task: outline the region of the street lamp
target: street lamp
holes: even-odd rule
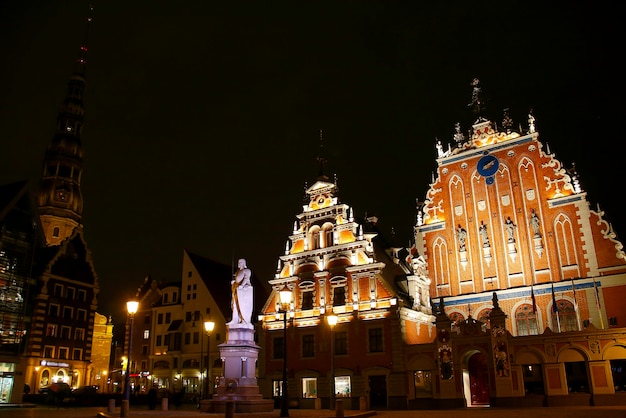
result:
[[[127,359],[125,381],[125,400],[128,406],[130,396],[130,367],[131,351],[133,332],[133,328],[134,316],[138,309],[139,302],[135,301],[127,301],[127,308],[129,320],[129,336],[127,352]],[[128,413],[128,409],[126,409],[126,415],[122,415],[126,417]]]
[[[215,326],[215,322],[211,321],[204,321],[204,327],[206,332],[207,338],[207,366],[208,372],[207,383],[208,383],[207,387],[208,397],[210,398],[212,394],[212,389],[213,387],[211,375],[210,352],[210,335],[213,330]],[[202,371],[204,374],[204,369]]]
[[[330,405],[330,409],[334,409],[335,397],[335,368],[334,370],[335,344],[333,330],[338,321],[338,316],[331,313],[331,314],[326,317],[327,323],[329,324],[331,331],[331,340],[330,338],[331,348],[330,352],[331,358],[331,382]]]
[[[282,390],[281,412],[279,417],[289,417],[288,402],[288,392],[287,369],[287,316],[291,303],[292,293],[286,283],[279,293],[280,301],[280,307],[279,311],[283,314],[283,367]]]

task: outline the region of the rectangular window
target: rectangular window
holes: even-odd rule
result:
[[[75,339],[80,341],[84,340],[85,332],[85,330],[81,328],[76,328],[75,331]]]
[[[315,355],[315,351],[314,342],[315,342],[313,334],[302,335],[302,357],[314,357]]]
[[[75,295],[76,289],[72,287],[68,287],[66,290],[66,295],[67,299],[73,300],[75,299]]]
[[[382,328],[370,328],[368,331],[369,352],[374,353],[383,352],[383,332]]]
[[[351,381],[350,376],[335,376],[335,392],[337,397],[351,397]]]
[[[345,294],[345,287],[343,286],[338,286],[333,289],[333,306],[341,306],[345,305],[346,301]]]
[[[185,313],[185,321],[187,322],[191,322],[192,320],[192,313],[189,311]]]
[[[165,314],[165,323],[167,324],[171,323],[171,312],[170,314],[169,312]]]
[[[79,289],[78,292],[78,300],[83,302],[86,301],[87,297],[87,295],[86,290],[82,289]]]
[[[46,336],[49,337],[56,337],[57,335],[57,325],[55,324],[48,324],[46,330]]]
[[[55,304],[51,304],[49,307],[49,316],[54,317],[58,317],[60,312],[60,306]]]
[[[59,359],[68,359],[68,348],[66,347],[60,347],[59,350]]]
[[[54,353],[55,347],[53,346],[45,346],[44,349],[44,357],[49,358],[54,358]]]
[[[191,341],[191,334],[188,332],[186,332],[184,338],[184,343],[185,345],[189,345]]]
[[[62,326],[61,329],[61,338],[64,339],[69,339],[71,334],[71,327],[67,326]]]
[[[199,332],[194,332],[193,335],[193,344],[198,344],[199,342]]]
[[[302,388],[303,398],[317,398],[317,379],[315,378],[303,378],[302,381]]]
[[[161,346],[162,344],[162,337],[161,335],[157,335],[156,338],[156,346]]]
[[[55,284],[54,287],[54,291],[53,295],[56,297],[62,297],[63,291],[63,286],[60,284]]]
[[[88,320],[87,319],[87,311],[83,309],[78,309],[77,312],[77,320],[84,321]]]
[[[163,295],[163,302],[164,304],[168,304],[169,302],[169,293],[168,295],[167,293]]]
[[[313,309],[313,291],[304,291],[302,295],[302,310],[308,310]]]
[[[73,315],[73,308],[71,307],[64,307],[63,310],[63,318],[68,319],[72,319]]]
[[[347,332],[343,331],[334,333],[335,345],[334,347],[335,351],[334,355],[344,355],[348,354],[348,337]]]
[[[272,341],[273,348],[272,353],[272,358],[275,359],[283,359],[284,354],[283,353],[284,345],[284,341],[283,337],[274,337]]]
[[[164,337],[164,341],[163,341],[165,346],[169,348],[170,342],[170,334],[166,334]]]
[[[75,360],[82,360],[82,349],[76,348],[74,348],[72,352],[72,359]]]
[[[157,317],[157,324],[163,324],[163,313],[159,313]]]
[[[146,340],[150,338],[150,330],[148,329],[144,329],[143,334],[143,339]]]
[[[282,380],[273,380],[272,383],[272,387],[273,397],[278,398],[282,397],[282,390],[283,384]]]
[[[145,315],[144,318],[144,324],[150,324],[150,317],[151,319],[150,315]]]
[[[143,355],[147,355],[148,353],[148,346],[146,345],[142,345],[142,353]]]

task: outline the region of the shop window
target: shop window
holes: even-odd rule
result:
[[[335,391],[336,397],[351,397],[351,380],[350,376],[335,376]]]
[[[302,381],[302,394],[303,398],[317,398],[317,379],[315,378],[303,378]]]

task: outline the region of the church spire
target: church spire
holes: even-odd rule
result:
[[[72,234],[75,228],[82,224],[83,199],[80,187],[83,168],[83,150],[81,138],[81,134],[84,121],[84,102],[87,44],[87,36],[92,19],[93,6],[90,6],[86,26],[85,39],[80,48],[74,71],[67,84],[67,92],[57,116],[56,131],[44,155],[43,169],[37,201],[47,245],[56,245]]]

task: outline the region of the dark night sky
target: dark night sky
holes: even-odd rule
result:
[[[600,1],[562,7],[539,1],[454,1],[450,2],[330,1],[309,2],[111,0],[94,3],[94,18],[89,33],[85,128],[82,134],[86,157],[83,181],[85,234],[101,284],[100,313],[118,316],[147,273],[159,280],[180,280],[183,248],[224,263],[242,255],[261,278],[271,279],[301,204],[306,181],[310,186],[318,172],[319,130],[323,129],[327,174],[339,176],[340,199],[354,207],[355,215],[376,214],[383,232],[394,229],[399,241],[408,244],[416,217],[415,199],[423,200],[436,163],[435,137],[451,143],[456,121],[467,131],[475,117],[468,112],[472,78],[479,77],[489,117],[500,124],[503,108],[509,108],[516,125],[527,126],[527,112],[533,108],[541,140],[568,166],[574,161],[594,209],[599,202],[619,235],[626,226],[618,203],[623,199],[624,85],[624,15],[614,3]],[[55,120],[84,35],[88,1],[1,1],[0,8],[0,124],[2,135],[0,184],[39,176],[44,150],[54,134]]]

